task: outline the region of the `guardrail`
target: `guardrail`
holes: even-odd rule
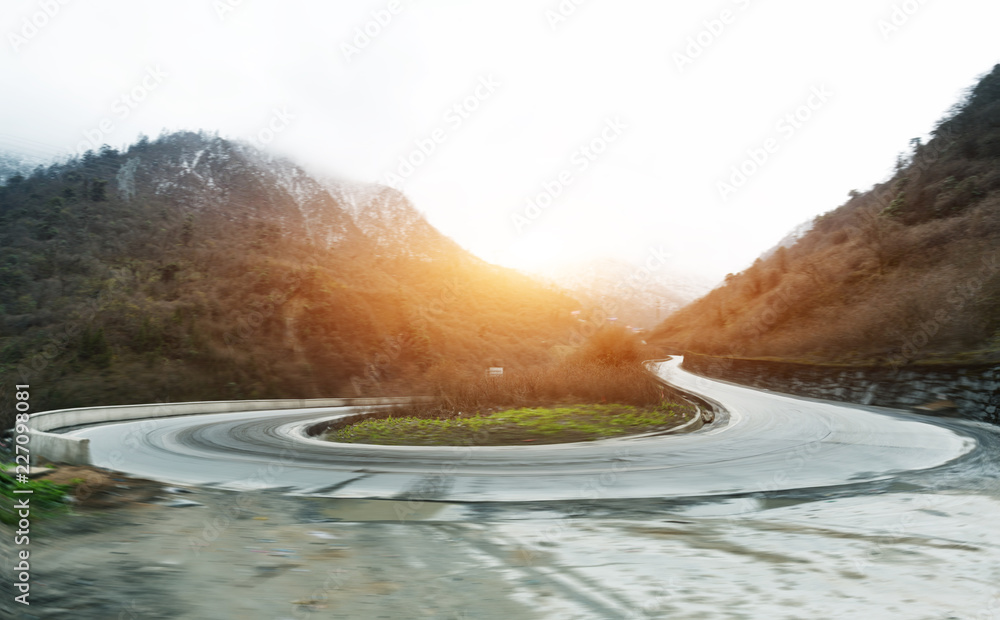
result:
[[[649,369],[649,365],[665,362],[671,360],[672,356],[666,358],[654,360],[648,360],[642,363],[649,374],[658,382],[665,386],[678,397],[696,406],[701,413],[703,422],[706,424],[712,423],[715,419],[716,415],[725,411],[723,405],[717,401],[683,390],[681,390],[670,384],[661,377],[657,375]]]
[[[103,423],[207,414],[274,410],[398,404],[409,402],[409,398],[394,398],[279,399],[267,400],[213,401],[127,405],[65,409],[40,412],[30,415],[29,420],[32,464],[37,463],[39,459],[68,464],[91,465],[89,439],[51,432],[56,430]]]
[[[32,464],[36,464],[41,459],[53,462],[81,465],[91,465],[90,440],[51,431],[103,423],[208,414],[274,410],[401,404],[414,401],[408,397],[383,398],[282,399],[264,400],[212,401],[126,405],[65,409],[40,412],[30,415],[29,420]],[[644,365],[651,376],[677,396],[696,406],[700,410],[703,423],[712,423],[717,411],[723,411],[721,403],[684,391],[678,390],[649,370],[649,365],[671,359],[647,360]]]

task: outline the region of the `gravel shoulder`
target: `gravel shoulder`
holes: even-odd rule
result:
[[[512,596],[502,572],[505,562],[483,567],[462,545],[448,544],[453,536],[437,522],[419,520],[433,513],[437,507],[395,502],[404,508],[360,506],[356,502],[288,497],[275,492],[248,493],[170,487],[92,470],[92,480],[108,479],[120,486],[109,499],[81,501],[71,515],[37,523],[31,541],[32,574],[31,605],[4,612],[7,618],[186,618],[419,618],[541,618],[530,606]],[[86,473],[74,467],[73,478]],[[516,553],[508,561],[517,565]]]

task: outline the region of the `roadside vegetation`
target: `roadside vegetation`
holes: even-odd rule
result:
[[[16,499],[30,499],[31,513],[32,520],[50,517],[68,512],[69,507],[67,498],[76,484],[58,484],[45,480],[30,480],[25,484],[20,484],[10,473],[4,472],[0,474],[0,523],[12,526],[16,525],[19,519],[17,512],[14,507]],[[16,495],[12,492],[16,489],[33,491],[32,493]]]
[[[335,424],[324,435],[329,441],[402,445],[504,445],[530,443],[563,443],[666,430],[691,420],[697,410],[669,388],[651,378],[640,364],[653,353],[624,329],[608,327],[599,331],[575,352],[561,362],[527,371],[515,371],[495,378],[455,368],[432,377],[433,391],[428,401],[376,410]]]

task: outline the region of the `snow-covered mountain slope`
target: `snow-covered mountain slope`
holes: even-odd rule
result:
[[[349,215],[324,187],[300,167],[285,159],[271,157],[251,146],[200,133],[182,132],[161,138],[154,146],[141,142],[129,149],[127,161],[114,176],[119,196],[129,199],[145,191],[167,198],[189,210],[199,212],[211,211],[232,223],[262,221],[279,228],[279,233],[300,235],[321,246],[333,248],[358,239],[362,236]]]
[[[36,158],[32,158],[8,151],[0,151],[0,184],[4,183],[8,178],[17,175],[25,175],[31,172],[35,166],[46,163]]]
[[[355,224],[364,235],[375,244],[376,250],[380,255],[391,257],[406,257],[426,260],[448,256],[462,252],[458,245],[438,231],[413,205],[408,198],[396,189],[380,185],[328,180],[325,184],[328,190],[350,215]]]

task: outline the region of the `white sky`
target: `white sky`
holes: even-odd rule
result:
[[[250,138],[266,128],[280,108],[294,117],[270,145],[309,166],[355,180],[381,181],[424,139],[445,138],[400,186],[439,229],[487,260],[530,270],[553,260],[607,254],[636,260],[655,248],[670,247],[675,267],[717,277],[741,269],[797,224],[841,204],[850,188],[864,189],[883,179],[911,138],[924,135],[974,79],[1000,61],[1000,4],[992,0],[845,0],[819,3],[788,0],[723,0],[708,2],[573,0],[481,2],[434,0],[347,2],[236,0],[174,0],[168,4],[131,0],[5,1],[0,12],[0,76],[0,149],[25,149],[43,155],[66,153],[111,120],[100,141],[123,147],[143,132],[155,137],[162,128],[218,130],[224,136]],[[723,200],[717,184],[768,138],[774,152],[744,186]],[[573,182],[519,232],[512,218],[566,170]],[[626,126],[583,171],[573,154],[616,118]],[[778,121],[808,101],[814,87],[833,93],[795,132]],[[681,71],[676,57],[725,10],[731,11],[717,36],[700,35],[709,45]],[[371,40],[348,59],[345,48],[378,12],[398,9]],[[480,89],[475,111],[460,119],[447,111],[474,94],[483,78],[500,83],[493,93]],[[155,87],[124,116],[122,97],[143,84]],[[574,12],[553,27],[548,16],[561,6]],[[896,8],[898,29],[883,33]]]

